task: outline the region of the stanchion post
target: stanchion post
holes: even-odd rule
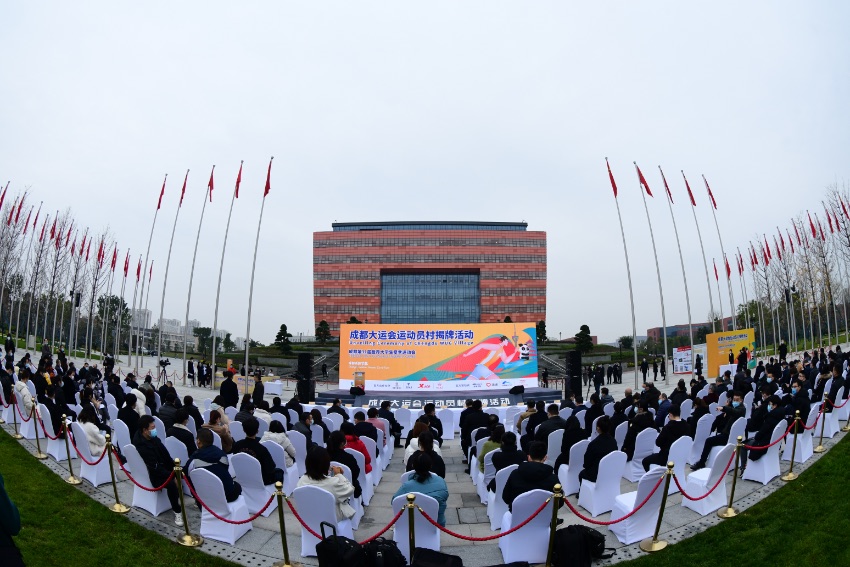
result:
[[[846,425],[842,428],[841,429],[842,432],[850,432],[850,420],[848,420]],[[845,399],[845,404],[847,403],[847,399]]]
[[[414,515],[415,511],[415,495],[411,493],[406,496],[408,510],[409,532],[409,552],[412,559],[415,547],[415,519]]]
[[[31,412],[30,419],[34,421],[33,426],[35,433],[35,438],[37,449],[36,453],[34,455],[36,459],[43,460],[47,459],[47,455],[42,452],[40,448],[40,442],[38,432],[39,425],[38,421],[38,417],[36,413],[36,407],[33,403],[33,407]]]
[[[104,456],[109,462],[110,473],[113,489],[115,502],[109,509],[115,513],[124,514],[129,512],[130,508],[120,502],[114,470],[114,466],[112,460],[111,455],[113,447],[111,441],[111,436],[106,433],[106,448],[105,446],[106,455]]]
[[[820,435],[819,442],[818,446],[814,448],[813,453],[822,453],[826,451],[825,447],[823,445],[824,430],[825,426],[825,422],[827,418],[826,411],[826,405],[828,401],[828,394],[829,393],[825,392],[821,408],[821,416],[820,414],[821,422]]]
[[[553,502],[553,508],[550,526],[550,534],[549,541],[546,564],[546,567],[552,567],[553,551],[558,518],[557,517],[560,506],[560,501],[563,496],[561,484],[555,484],[552,498]]]
[[[728,506],[717,511],[718,517],[726,519],[727,518],[735,517],[738,513],[733,507],[733,504],[741,454],[741,450],[743,449],[743,437],[738,435],[735,451],[735,460],[732,485],[729,497]]]
[[[283,561],[274,563],[272,567],[301,567],[301,563],[292,563],[290,559],[286,535],[283,505],[284,496],[282,483],[278,480],[275,484],[276,491],[275,494],[277,498],[279,517],[279,523],[283,553]]]
[[[65,479],[65,482],[72,485],[79,485],[83,481],[73,475],[73,472],[69,441],[70,433],[67,426],[67,417],[64,413],[62,416],[62,425],[65,436],[65,441],[68,464],[69,477]]]
[[[670,479],[673,474],[674,463],[671,460],[667,465],[666,476],[663,489],[662,500],[656,525],[653,536],[650,538],[645,539],[640,542],[639,547],[642,550],[650,553],[659,551],[667,547],[667,541],[658,539],[659,534],[662,521],[668,493],[669,491]]]
[[[12,413],[13,417],[14,428],[14,432],[13,438],[20,441],[23,437],[19,432],[18,428],[17,415],[18,411],[17,398],[13,393],[12,398],[12,402],[14,405]]]
[[[780,476],[781,480],[788,482],[796,479],[799,476],[793,472],[796,453],[797,439],[798,430],[801,422],[799,409],[795,413],[795,417],[793,423],[794,436],[793,437],[791,458],[789,471],[784,475]]]
[[[181,545],[189,547],[197,547],[203,544],[204,539],[201,535],[190,533],[186,512],[182,482],[182,476],[183,476],[181,464],[179,458],[174,458],[174,470],[181,507],[181,512],[185,533],[177,536],[176,541]]]

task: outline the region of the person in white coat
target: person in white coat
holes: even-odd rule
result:
[[[272,420],[268,430],[262,437],[262,441],[271,441],[281,445],[285,453],[285,460],[287,468],[295,464],[296,451],[290,440],[285,432],[285,428],[281,422],[277,420]]]
[[[308,452],[305,461],[306,473],[299,479],[298,487],[307,486],[316,486],[330,493],[335,497],[336,505],[336,517],[339,522],[352,518],[356,512],[349,502],[354,493],[354,487],[345,477],[340,467],[330,467],[330,457],[326,449],[317,446]]]
[[[99,457],[104,451],[106,447],[106,440],[105,436],[101,434],[96,424],[97,419],[91,407],[85,407],[80,413],[78,417],[79,422],[85,432],[91,454],[95,457]]]
[[[19,407],[24,414],[24,417],[28,419],[33,410],[33,398],[28,386],[29,379],[31,374],[28,369],[24,368],[20,373],[19,378],[14,387],[16,398],[18,401]]]

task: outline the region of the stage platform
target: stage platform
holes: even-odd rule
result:
[[[375,391],[367,390],[365,396],[355,396],[350,394],[348,390],[339,389],[316,392],[316,404],[330,404],[335,398],[339,398],[343,404],[350,404],[354,406],[373,405],[378,406],[383,400],[389,400],[393,407],[407,406],[416,408],[421,407],[428,403],[434,403],[438,408],[445,407],[463,407],[466,399],[480,399],[485,406],[504,406],[515,405],[528,401],[535,401],[542,400],[546,402],[561,400],[563,396],[561,390],[546,388],[535,387],[525,389],[523,394],[511,395],[508,390],[492,389],[477,389],[446,391],[430,391],[426,392],[406,391]]]

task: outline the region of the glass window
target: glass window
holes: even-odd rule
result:
[[[439,273],[409,274],[388,273],[381,275],[381,322],[389,324],[444,323],[476,323],[480,321],[480,294],[478,274],[443,274]]]

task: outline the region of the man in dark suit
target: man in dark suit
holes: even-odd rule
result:
[[[844,378],[842,377],[841,362],[837,360],[832,366],[832,382],[830,390],[828,393],[828,398],[830,402],[827,407],[827,411],[831,412],[834,405],[841,405],[842,400],[837,400],[838,392],[839,389],[846,386]]]
[[[52,424],[54,435],[61,435],[62,420],[61,418],[62,412],[55,401],[55,395],[57,388],[55,384],[47,387],[45,395],[38,398],[38,402],[44,405],[48,409],[50,420]],[[45,419],[43,415],[41,419]]]
[[[204,424],[202,415],[198,407],[194,405],[194,401],[192,396],[186,395],[183,399],[183,406],[188,412],[190,416],[194,420],[196,427],[196,431],[199,431]]]
[[[112,395],[115,399],[115,404],[117,408],[121,408],[124,404],[125,394],[123,389],[120,384],[120,378],[116,375],[108,375],[107,389],[108,393]]]
[[[376,427],[370,423],[366,422],[366,415],[361,411],[357,411],[354,416],[354,428],[358,437],[366,436],[374,440],[377,445],[378,436]]]
[[[729,441],[732,426],[737,419],[744,419],[746,411],[743,402],[743,395],[737,391],[733,392],[732,399],[728,401],[726,406],[717,408],[723,415],[715,420],[715,428],[716,434],[707,438],[699,461],[691,466],[694,471],[705,467],[708,456],[712,448],[725,446]],[[722,423],[722,429],[719,427]]]
[[[348,421],[349,417],[348,413],[342,408],[342,404],[340,398],[335,398],[332,403],[327,409],[327,413],[335,413],[339,415],[343,418],[343,421]],[[390,412],[391,416],[393,414]]]
[[[549,435],[556,430],[566,428],[566,420],[565,420],[559,416],[559,409],[557,404],[550,404],[547,409],[547,413],[548,419],[539,425],[534,435],[534,440],[544,442],[548,444]]]
[[[510,510],[515,499],[522,494],[536,489],[540,489],[552,492],[555,485],[559,483],[558,478],[554,473],[553,468],[545,463],[547,455],[547,446],[544,442],[533,441],[529,448],[528,461],[520,464],[509,476],[503,490],[502,498]]]
[[[483,412],[483,406],[480,400],[474,400],[464,420],[461,431],[461,446],[464,456],[464,463],[468,462],[466,458],[469,452],[469,448],[473,443],[471,436],[472,432],[481,427],[487,427],[489,423],[488,415]]]
[[[235,382],[233,382],[233,373],[229,371],[225,371],[223,374],[225,378],[220,387],[220,394],[225,403],[225,407],[237,407],[239,400],[238,388]]]
[[[381,402],[380,408],[378,411],[378,416],[388,421],[390,425],[390,431],[395,440],[395,447],[401,447],[401,437],[404,427],[399,424],[395,418],[393,413],[390,409],[391,405],[390,401],[385,400]],[[344,420],[348,420],[348,416],[340,407],[339,409],[344,415]]]
[[[644,400],[639,402],[637,414],[632,419],[630,425],[623,443],[622,450],[627,456],[627,460],[631,460],[634,454],[636,439],[638,434],[645,429],[650,428],[655,429],[652,415],[649,411],[649,403]]]
[[[588,437],[592,434],[593,421],[604,414],[603,406],[601,402],[598,394],[594,393],[590,397],[591,406],[584,413],[583,420],[584,418],[584,427]]]
[[[799,411],[799,416],[803,425],[806,423],[811,407],[808,392],[803,386],[801,379],[800,378],[793,380],[791,387],[791,392],[792,416],[794,415],[794,411]]]
[[[262,376],[258,373],[255,377],[255,383],[252,395],[252,401],[255,406],[258,406],[260,401],[262,401],[264,396],[264,386],[262,382]]]
[[[681,420],[681,415],[680,406],[676,405],[672,405],[669,409],[668,414],[670,418],[667,424],[664,426],[656,439],[656,445],[659,447],[660,451],[644,458],[642,462],[644,470],[648,471],[651,465],[655,465],[666,466],[670,449],[673,443],[682,437],[686,436],[690,437],[690,427],[686,422]]]
[[[189,413],[185,407],[182,407],[175,412],[174,425],[167,429],[166,434],[169,437],[174,437],[186,446],[188,455],[190,458],[197,448],[194,436],[191,431],[187,426],[188,421],[190,417]]]
[[[436,415],[436,407],[434,403],[429,403],[422,407],[428,420],[429,426],[432,430],[435,440],[439,446],[442,446],[443,440],[443,425],[441,420]]]
[[[590,442],[587,447],[584,458],[583,469],[579,474],[579,481],[585,480],[596,482],[598,475],[599,465],[602,459],[607,455],[617,450],[617,443],[611,434],[610,429],[610,421],[607,416],[603,416],[597,422],[597,437]]]
[[[772,434],[777,425],[785,421],[785,410],[779,397],[774,394],[768,398],[767,402],[763,405],[767,406],[768,411],[761,426],[754,437],[747,439],[744,443],[745,446],[763,447],[768,445],[771,441]],[[742,475],[746,467],[748,458],[754,461],[760,459],[763,455],[767,453],[767,449],[756,449],[748,450],[744,447],[741,451],[741,471]]]

